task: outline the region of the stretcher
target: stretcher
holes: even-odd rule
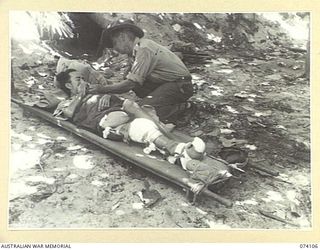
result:
[[[187,172],[178,166],[170,163],[159,156],[147,155],[143,153],[143,148],[141,145],[133,144],[129,144],[122,142],[105,139],[87,130],[78,127],[69,121],[61,120],[55,117],[49,112],[40,108],[23,104],[21,101],[12,98],[11,101],[17,104],[25,110],[41,118],[66,130],[100,147],[112,154],[116,155],[121,158],[135,165],[180,187],[189,194],[190,192],[190,186],[187,184],[193,181],[189,177]],[[232,201],[221,196],[211,190],[211,188],[205,187],[200,194],[211,198],[227,207],[232,207]],[[184,141],[189,141],[189,136],[176,132],[172,132],[177,139]],[[207,164],[210,164],[211,157],[206,157]]]

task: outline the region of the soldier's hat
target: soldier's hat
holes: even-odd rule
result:
[[[126,19],[122,18],[112,22],[103,30],[100,41],[99,48],[97,53],[100,54],[104,48],[111,48],[113,47],[111,38],[114,32],[123,29],[128,29],[132,31],[137,37],[141,38],[145,35],[142,29],[136,25],[135,24],[131,19]]]

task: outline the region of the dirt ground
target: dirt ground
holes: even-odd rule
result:
[[[259,57],[246,53],[242,50],[230,50],[215,54],[207,63],[188,65],[193,77],[193,82],[197,90],[192,100],[199,110],[191,116],[186,115],[184,119],[185,123],[178,124],[178,129],[193,136],[199,136],[205,140],[213,156],[223,147],[237,146],[249,152],[249,164],[244,173],[239,173],[217,191],[220,195],[233,201],[233,208],[228,208],[208,198],[200,198],[194,206],[188,201],[183,190],[118,158],[83,140],[24,111],[16,103],[11,103],[11,153],[9,199],[9,229],[54,228],[201,228],[224,229],[304,229],[312,227],[310,149],[310,89],[309,82],[304,76],[305,53],[293,51],[279,47]],[[44,84],[50,82],[52,56],[34,47],[21,47],[13,48],[13,77],[17,91],[23,92],[27,82],[38,81]],[[157,190],[161,197],[152,207],[145,206],[138,193],[148,188]],[[38,53],[26,54],[26,50],[33,48]],[[266,212],[279,219],[267,217]],[[29,69],[21,67],[26,62]]]

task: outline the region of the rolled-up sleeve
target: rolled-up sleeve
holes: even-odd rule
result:
[[[149,73],[151,68],[151,63],[154,56],[153,52],[147,48],[139,48],[137,51],[136,56],[131,69],[126,78],[135,82],[137,82],[142,85]]]

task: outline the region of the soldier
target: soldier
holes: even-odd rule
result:
[[[151,40],[143,38],[144,34],[143,30],[134,24],[133,21],[125,19],[119,19],[108,26],[102,33],[99,51],[101,52],[104,47],[112,48],[121,54],[126,54],[134,59],[131,69],[125,80],[117,84],[105,86],[92,84],[89,88],[89,93],[124,93],[130,90],[134,91],[138,97],[142,98],[139,102],[140,105],[150,105],[154,107],[161,121],[173,121],[174,117],[191,107],[191,103],[186,102],[193,95],[193,88],[190,73],[185,65],[175,54],[165,47]]]

